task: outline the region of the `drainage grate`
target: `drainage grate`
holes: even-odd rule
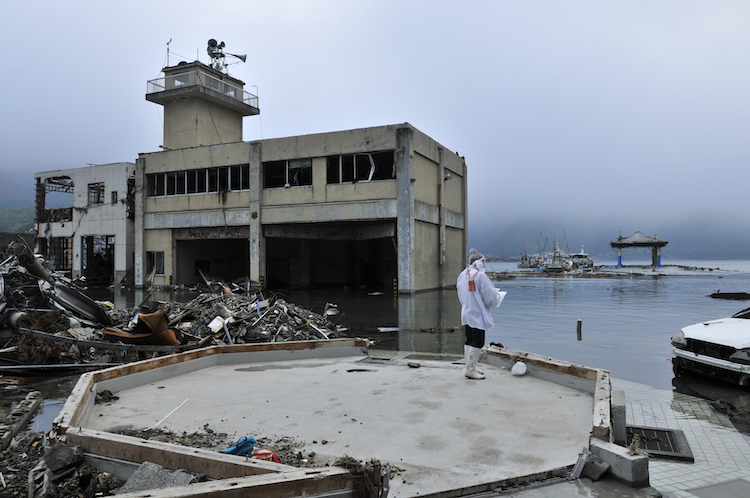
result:
[[[694,462],[694,458],[683,431],[663,428],[627,426],[627,446],[631,444],[634,434],[638,434],[640,438],[640,448],[651,456]]]

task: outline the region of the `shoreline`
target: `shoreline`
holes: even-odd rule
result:
[[[742,273],[738,270],[729,270],[718,267],[705,267],[682,265],[667,265],[657,267],[646,265],[624,265],[620,267],[613,265],[600,265],[589,268],[563,272],[546,272],[536,269],[522,269],[495,271],[486,270],[487,275],[493,280],[506,280],[518,277],[526,278],[533,277],[554,278],[558,277],[569,278],[614,278],[644,276],[656,277],[667,276],[679,276],[694,275],[702,273],[710,274],[721,273]]]

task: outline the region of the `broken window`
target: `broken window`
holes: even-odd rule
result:
[[[147,264],[148,274],[154,273],[154,275],[164,276],[164,251],[147,251]]]
[[[284,161],[274,161],[263,163],[264,188],[286,187],[297,186],[305,186],[312,185],[312,158]]]
[[[176,195],[176,186],[177,176],[176,172],[170,172],[166,174],[166,195]]]
[[[128,219],[135,220],[135,177],[127,178],[127,180],[126,210]]]
[[[44,180],[37,178],[36,192],[36,220],[38,223],[61,222],[72,221],[73,215],[74,184],[71,178],[66,176],[45,178]]]
[[[43,251],[49,266],[53,271],[68,271],[72,269],[72,237],[51,237],[48,241],[44,239],[47,243]]]
[[[148,190],[149,196],[155,197],[156,196],[161,196],[165,195],[165,176],[162,172],[162,174],[151,174],[147,175]]]
[[[358,182],[368,182],[374,180],[396,179],[395,169],[394,151],[387,151],[350,155],[330,156],[326,158],[327,162],[327,184]]]
[[[207,192],[218,192],[218,168],[209,168],[207,171],[208,182],[207,185],[208,185]]]
[[[149,196],[168,196],[234,190],[248,190],[250,185],[249,172],[249,164],[242,165],[204,168],[146,175]]]
[[[105,201],[105,186],[103,182],[99,182],[97,183],[92,183],[88,184],[88,205],[94,205],[103,204]]]
[[[241,190],[245,190],[249,189],[249,165],[245,164],[246,165],[238,165],[229,167],[230,183],[230,187],[232,191]]]
[[[82,276],[84,276],[89,286],[106,286],[111,284],[114,273],[115,239],[114,235],[81,236],[81,264]]]
[[[229,167],[218,168],[218,183],[219,191],[227,191],[229,188]]]
[[[286,161],[273,161],[269,162],[263,163],[263,168],[264,188],[284,187],[286,183],[286,174],[285,170],[286,166]]]
[[[118,195],[117,191],[111,191],[111,203],[112,205],[116,205],[118,200]]]
[[[288,172],[287,183],[293,186],[312,185],[312,159],[302,159],[298,160],[288,161]]]
[[[177,175],[176,180],[176,192],[178,195],[185,194],[186,190],[186,172],[180,171],[175,174]]]

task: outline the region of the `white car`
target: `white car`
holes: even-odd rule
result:
[[[699,323],[685,327],[677,334],[671,338],[673,349],[673,370],[676,375],[689,371],[708,375],[744,386],[750,386],[750,307],[730,317]]]

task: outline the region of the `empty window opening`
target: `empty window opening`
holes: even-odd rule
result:
[[[210,193],[229,190],[234,191],[249,190],[250,186],[249,174],[250,169],[248,164],[241,165],[206,168],[151,174],[146,175],[147,191],[150,197],[205,193]]]
[[[72,237],[52,237],[48,238],[39,238],[40,245],[39,250],[44,255],[50,269],[54,271],[68,271],[72,270]]]
[[[150,276],[152,273],[157,276],[164,276],[164,251],[147,251],[147,272]]]
[[[273,289],[356,288],[375,289],[379,290],[391,288],[397,275],[398,259],[392,238],[385,238],[365,240],[332,240],[318,239],[314,240],[298,239],[266,238],[266,284]]]
[[[249,245],[248,239],[224,238],[196,238],[188,240],[176,240],[174,266],[174,281],[178,284],[192,285],[204,282],[203,276],[211,280],[232,281],[246,281],[250,272]]]
[[[36,192],[36,221],[40,223],[72,221],[73,217],[74,184],[71,178],[66,176],[45,178],[44,180],[37,178]]]
[[[135,220],[135,177],[131,177],[127,179],[126,211],[128,219]]]
[[[263,163],[263,168],[264,188],[273,188],[299,186],[307,186],[312,185],[312,158],[284,161],[272,161]]]
[[[117,191],[111,191],[111,203],[112,205],[116,205],[118,200],[118,195]]]
[[[115,245],[115,235],[98,235],[94,236],[81,236],[81,268],[82,274],[86,279],[87,284],[93,287],[108,286],[113,283],[114,271]]]
[[[326,158],[327,164],[327,184],[361,182],[366,182],[378,180],[396,179],[394,150],[385,151],[352,155],[346,155],[330,156]]]

